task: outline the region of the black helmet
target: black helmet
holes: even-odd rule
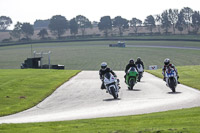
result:
[[[168,66],[170,64],[170,60],[171,59],[167,58],[164,60],[164,64]]]
[[[141,58],[139,57],[138,56],[137,61],[141,61]]]
[[[107,63],[106,62],[102,62],[101,65],[101,69],[104,70],[107,68]]]
[[[134,60],[132,59],[130,59],[129,62],[129,64],[134,64]]]

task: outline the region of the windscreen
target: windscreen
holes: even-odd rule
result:
[[[108,72],[105,74],[105,77],[108,79],[110,79],[111,74]]]

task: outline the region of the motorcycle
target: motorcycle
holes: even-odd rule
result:
[[[138,73],[136,69],[134,68],[136,67],[131,67],[128,71],[126,75],[126,84],[128,85],[128,89],[131,90],[133,90],[134,85],[137,83],[138,77]]]
[[[141,64],[137,64],[138,74],[139,74],[138,77],[138,82],[140,82],[142,77],[143,77],[143,72],[144,70]]]
[[[165,77],[166,85],[173,91],[171,92],[176,92],[176,90],[175,90],[178,83],[177,78],[177,76],[175,70],[172,68],[167,68],[165,73]]]
[[[111,74],[112,73],[107,72],[104,76],[104,80],[103,78],[104,82],[104,84],[107,91],[108,93],[109,91],[109,94],[113,96],[115,100],[116,99],[118,98],[119,86],[119,79],[118,79]]]

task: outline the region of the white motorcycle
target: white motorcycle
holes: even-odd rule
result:
[[[171,92],[176,92],[176,90],[175,90],[178,83],[177,76],[177,75],[174,69],[172,68],[167,68],[165,72],[165,77],[166,85],[173,91]]]
[[[138,74],[138,82],[140,82],[142,77],[143,77],[143,72],[144,70],[141,64],[137,64]]]
[[[114,97],[114,99],[116,99],[118,98],[119,86],[119,79],[118,79],[112,75],[112,74],[108,72],[109,73],[104,74],[104,84],[107,91],[108,92],[110,92],[108,93]]]

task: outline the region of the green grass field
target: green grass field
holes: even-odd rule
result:
[[[198,66],[180,66],[176,67],[178,71],[180,77],[179,80],[182,83],[180,84],[184,84],[193,88],[199,89],[200,91],[200,85],[199,81],[200,77],[200,65],[196,65]],[[155,75],[158,77],[163,78],[162,71],[163,70],[160,69],[152,71],[150,70],[146,70],[146,71]]]
[[[158,65],[159,68],[161,68],[163,64],[163,60],[167,57],[171,59],[173,63],[177,66],[188,65],[200,65],[200,60],[199,62],[200,54],[199,50],[173,49],[175,48],[141,48],[137,47],[115,48],[111,48],[107,45],[111,43],[116,43],[116,41],[95,41],[93,42],[80,42],[58,43],[50,43],[32,44],[33,51],[35,50],[38,52],[43,51],[45,52],[52,51],[51,56],[51,64],[61,64],[65,65],[65,69],[76,70],[99,70],[101,62],[106,61],[111,68],[115,70],[124,70],[124,69],[130,58],[136,59],[138,56],[142,58],[147,69],[149,65]],[[4,47],[0,47],[0,69],[18,69],[27,57],[31,57],[31,45],[8,46]],[[126,44],[134,46],[135,45],[154,45],[165,46],[192,47],[196,47],[200,48],[200,42],[187,42],[165,41],[126,41]],[[44,63],[48,63],[47,56],[44,57]]]
[[[80,120],[68,121],[60,122],[38,123],[16,124],[4,124],[0,125],[0,133],[11,133],[15,132],[20,133],[199,133],[200,129],[200,118],[199,111],[200,113],[200,108],[193,108],[191,109],[183,109],[181,110],[164,112],[141,115],[121,117],[103,118],[96,119]]]
[[[23,70],[19,69],[0,69],[0,78],[1,76],[0,83],[0,116],[16,113],[29,108],[36,105],[37,104],[52,93],[55,89],[71,78],[73,76],[79,72],[80,71],[70,70],[42,70],[36,69],[38,70],[30,69]]]
[[[127,116],[119,117],[104,118],[92,119],[78,120],[58,122],[35,123],[17,124],[0,124],[0,133],[11,133],[15,132],[20,133],[30,133],[28,132],[35,133],[199,133],[200,129],[200,107],[196,107],[198,108],[185,109],[155,113],[140,115]],[[178,68],[180,75],[181,82],[184,84],[189,84],[192,86],[196,86],[197,89],[200,89],[200,86],[198,85],[198,81],[200,78],[200,72],[199,70],[200,66],[183,66]],[[152,71],[150,72],[157,75],[161,75],[161,70]],[[7,71],[5,76],[12,76],[12,72]],[[17,93],[12,93],[14,94],[18,97]],[[33,73],[32,69],[29,73]],[[24,79],[28,82],[32,81]],[[188,76],[184,76],[185,73]],[[69,71],[64,71],[67,73]],[[8,84],[4,86],[9,86]]]
[[[180,82],[198,89],[200,89],[199,83],[200,75],[199,67],[200,63],[200,54],[199,50],[172,49],[173,48],[141,48],[137,47],[117,48],[109,48],[108,44],[117,42],[111,41],[96,41],[92,42],[81,42],[59,43],[54,43],[32,44],[33,50],[46,52],[52,50],[51,59],[52,64],[61,64],[65,65],[65,69],[76,70],[98,70],[102,61],[106,61],[111,68],[115,70],[124,70],[125,66],[130,58],[136,59],[139,55],[143,60],[147,69],[149,65],[157,65],[160,69],[163,64],[163,60],[167,57],[171,59],[172,63],[177,66],[180,76]],[[200,107],[196,108],[186,109],[141,115],[121,117],[105,118],[82,120],[60,122],[38,123],[16,124],[0,124],[0,133],[11,133],[15,132],[24,133],[33,132],[50,133],[107,133],[185,133],[198,133],[200,130]],[[0,115],[4,115],[17,112],[33,106],[50,94],[60,85],[79,71],[74,71],[64,70],[59,71],[55,70],[34,70],[30,69],[26,70],[16,70],[27,57],[31,57],[31,44],[25,45],[0,47]],[[200,47],[200,42],[186,42],[164,41],[127,41],[126,44],[131,45],[143,45],[190,47]],[[161,70],[150,71],[160,77],[161,74]],[[51,84],[48,82],[54,79],[59,79]],[[43,94],[43,96],[39,96],[38,87]],[[44,85],[50,87],[41,90]],[[37,95],[36,99],[30,96],[33,95]],[[5,68],[10,68],[15,70],[8,70]],[[195,66],[185,66],[187,65],[197,65]],[[32,92],[28,92],[31,87]],[[33,82],[38,84],[32,84]],[[37,73],[36,71],[41,71]]]

